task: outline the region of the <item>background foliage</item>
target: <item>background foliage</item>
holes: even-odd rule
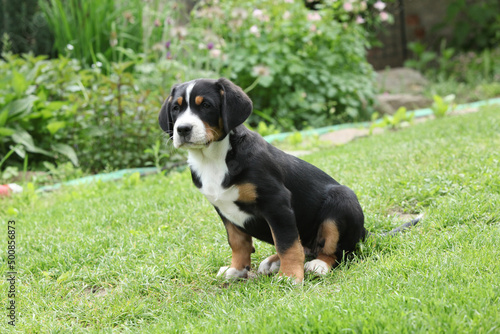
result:
[[[0,65],[0,169],[8,165],[19,168],[40,169],[48,163],[58,165],[69,161],[85,171],[143,166],[148,163],[158,165],[161,159],[175,160],[175,154],[157,143],[165,140],[156,122],[157,113],[171,86],[175,83],[201,77],[216,78],[224,75],[244,88],[254,102],[255,111],[248,124],[263,133],[323,126],[356,120],[368,120],[373,110],[373,70],[366,60],[366,50],[374,41],[372,32],[380,23],[393,20],[385,10],[386,3],[378,0],[304,2],[296,0],[207,1],[113,0],[97,1],[27,0],[18,2],[0,1],[3,55]],[[463,101],[461,92],[480,91],[475,96],[491,97],[500,94],[500,88],[488,82],[500,80],[498,49],[490,48],[498,43],[499,8],[495,1],[488,0],[489,8],[481,3],[465,8],[463,0],[455,0],[450,6],[444,24],[457,26],[456,38],[436,52],[418,44],[411,46],[416,57],[407,64],[426,73],[436,84],[430,94],[444,96],[457,91],[457,101]],[[30,55],[13,56],[10,52],[22,53],[27,51],[51,55],[52,59]],[[475,53],[459,51],[473,48]]]
[[[21,165],[23,157],[28,153],[30,166],[39,168],[43,161],[63,162],[68,160],[88,171],[96,171],[108,168],[124,168],[130,166],[144,166],[152,157],[145,151],[158,140],[163,140],[157,124],[157,115],[163,98],[167,93],[163,87],[169,87],[174,81],[161,81],[146,85],[126,69],[132,66],[131,62],[113,63],[111,75],[103,74],[99,68],[89,69],[82,69],[78,61],[62,56],[57,59],[47,60],[44,56],[34,57],[26,55],[22,57],[4,54],[6,61],[0,61],[0,71],[4,74],[0,80],[0,149],[2,153],[14,149],[17,154],[11,157],[9,161],[11,165]],[[162,74],[174,68],[159,64],[156,69],[163,68]]]

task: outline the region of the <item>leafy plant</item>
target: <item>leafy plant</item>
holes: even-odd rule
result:
[[[433,113],[436,118],[441,118],[445,116],[447,112],[451,111],[454,107],[454,103],[453,102],[456,96],[452,94],[445,97],[444,98],[438,95],[434,95],[433,98],[434,101],[430,109],[434,112]]]
[[[252,130],[257,131],[260,135],[265,136],[280,133],[279,129],[273,124],[272,123],[268,125],[266,122],[260,121],[257,126],[257,127]]]
[[[160,0],[149,1],[135,0],[130,1],[98,0],[81,1],[77,0],[40,0],[39,5],[55,37],[54,47],[59,54],[70,55],[80,60],[86,65],[97,64],[101,62],[120,62],[125,60],[131,55],[130,50],[135,50],[131,53],[149,53],[163,43],[169,29],[166,17],[170,17],[176,13],[169,13],[172,6],[163,4]]]
[[[414,53],[414,59],[409,59],[405,61],[404,66],[413,68],[420,72],[424,72],[428,68],[429,64],[437,58],[437,54],[435,52],[426,50],[426,46],[419,42],[412,42],[408,44],[408,49]]]
[[[62,157],[70,160],[77,166],[78,159],[72,147],[57,139],[56,133],[67,125],[65,121],[67,117],[65,108],[70,103],[59,101],[49,101],[45,88],[53,83],[43,83],[49,62],[45,61],[45,57],[38,57],[26,56],[26,60],[7,54],[2,54],[7,61],[0,61],[0,71],[4,74],[0,82],[0,93],[2,97],[0,101],[0,150],[6,153],[12,149],[22,160],[27,153],[42,155],[51,159],[58,159]]]
[[[435,31],[450,27],[453,34],[451,41],[452,45],[463,51],[488,49],[497,46],[500,41],[500,3],[495,0],[486,0],[474,2],[469,2],[465,0],[453,0],[448,6],[447,11],[442,23],[437,25],[432,29]]]
[[[153,162],[148,161],[145,165],[153,165],[160,171],[165,164],[162,164],[162,161],[166,159],[168,160],[170,158],[170,154],[163,152],[162,153],[162,148],[164,145],[160,140],[156,140],[154,145],[150,148],[147,148],[144,152],[153,156]]]
[[[386,115],[380,120],[378,119],[379,115],[376,111],[372,116],[372,123],[370,126],[370,135],[375,128],[388,128],[392,130],[396,130],[401,128],[408,124],[412,124],[415,114],[413,113],[407,113],[407,109],[405,107],[401,107],[392,115]]]
[[[46,168],[42,162],[48,162],[58,166],[68,161],[88,172],[100,171],[106,168],[112,169],[143,166],[152,156],[144,151],[163,136],[157,122],[157,114],[164,99],[168,94],[167,90],[173,85],[175,78],[165,76],[166,71],[173,70],[183,73],[189,69],[176,68],[171,62],[165,60],[154,64],[145,81],[143,71],[129,72],[129,68],[135,64],[131,62],[109,63],[111,75],[105,75],[99,68],[82,69],[78,61],[61,56],[56,59],[48,60],[44,57],[34,57],[26,54],[22,57],[5,54],[5,61],[0,61],[0,71],[5,74],[0,79],[0,156],[12,151],[8,163],[13,166],[20,166],[25,156],[30,153],[30,169]],[[167,155],[167,146],[160,148],[159,156]],[[171,154],[170,159],[175,160],[180,158],[178,154]],[[189,75],[198,76],[199,72],[191,71]]]

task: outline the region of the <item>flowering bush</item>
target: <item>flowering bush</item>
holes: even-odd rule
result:
[[[243,3],[235,0],[222,1],[206,1],[194,12],[189,35],[208,36],[202,41],[210,47],[210,66],[248,90],[254,102],[255,114],[251,120],[253,124],[257,123],[256,114],[270,121],[274,120],[285,129],[313,127],[365,118],[371,113],[371,105],[374,93],[372,84],[373,70],[366,60],[367,34],[364,24],[371,16],[364,13],[370,8],[382,11],[385,4],[381,1],[372,2],[360,1],[355,2],[325,1],[319,10],[308,10],[301,1],[283,0],[278,1],[258,0]],[[379,20],[389,19],[383,15]],[[206,30],[208,34],[198,33]]]

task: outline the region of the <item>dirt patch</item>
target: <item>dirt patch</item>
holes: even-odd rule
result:
[[[329,141],[336,145],[342,145],[347,143],[357,138],[368,136],[370,133],[369,129],[358,129],[352,128],[354,129],[342,129],[337,131],[331,132],[321,136],[321,140]],[[379,134],[385,131],[381,128],[376,128],[373,130],[373,134]]]

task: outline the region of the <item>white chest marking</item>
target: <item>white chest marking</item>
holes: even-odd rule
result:
[[[238,206],[234,203],[239,197],[239,190],[235,185],[228,188],[223,188],[222,183],[228,171],[225,158],[230,148],[228,136],[225,139],[219,142],[214,142],[208,147],[202,150],[189,150],[188,163],[195,174],[200,178],[202,186],[200,190],[213,205],[217,207],[222,214],[234,224],[243,227],[247,219],[253,217],[245,212],[240,210]]]

